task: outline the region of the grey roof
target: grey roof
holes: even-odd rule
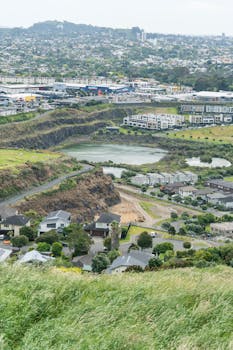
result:
[[[121,216],[116,214],[110,213],[104,213],[100,215],[100,216],[96,222],[99,223],[104,223],[109,224],[113,222],[114,221],[118,222],[119,223],[120,223],[121,217]]]
[[[3,262],[11,255],[12,251],[11,249],[6,249],[0,248],[0,262]]]
[[[61,210],[57,210],[59,211],[54,211],[49,213],[45,219],[46,222],[46,220],[50,220],[54,219],[52,220],[61,219],[68,220],[71,215],[71,213]]]
[[[227,197],[221,198],[220,197],[219,202],[225,203],[229,203],[233,202],[233,196],[229,196]]]
[[[6,225],[25,226],[23,225],[26,225],[30,220],[30,219],[22,215],[15,215],[8,217],[4,220],[3,219],[3,224]]]
[[[43,255],[39,252],[35,250],[31,250],[33,251],[28,252],[19,259],[18,263],[28,263],[35,262],[44,263],[49,261],[50,260],[55,259],[49,256]]]
[[[207,183],[212,184],[218,186],[222,186],[226,188],[233,189],[233,182],[229,182],[222,180],[218,179],[216,180],[208,180]]]
[[[143,268],[145,268],[148,264],[149,260],[155,256],[152,254],[139,251],[131,251],[131,252],[123,256],[121,256],[115,259],[112,264],[111,264],[107,270],[107,272],[111,273],[111,271],[116,269],[122,266],[128,267],[131,266],[139,266]]]

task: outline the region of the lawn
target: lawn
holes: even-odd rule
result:
[[[4,169],[9,168],[13,169],[25,164],[27,162],[33,162],[31,163],[40,162],[49,162],[49,161],[57,158],[61,156],[60,155],[59,153],[46,152],[38,151],[33,151],[20,149],[14,150],[16,149],[0,149],[0,170]]]
[[[229,182],[233,182],[233,176],[229,177],[225,177],[224,180]]]
[[[155,213],[156,208],[155,208],[154,204],[149,202],[143,201],[144,202],[140,202],[140,206],[147,212],[145,213],[149,214],[152,218],[157,219],[161,217],[157,215]]]
[[[130,242],[131,238],[132,237],[130,236],[139,235],[143,232],[145,231],[149,232],[153,231],[153,229],[149,229],[141,226],[135,226],[131,225],[129,230],[128,231],[127,235],[125,239],[120,240],[120,243],[126,243]]]
[[[204,127],[195,129],[186,130],[182,130],[177,132],[173,132],[169,133],[169,137],[174,138],[179,138],[197,141],[213,142],[218,143],[233,143],[233,124],[228,126],[227,126]]]

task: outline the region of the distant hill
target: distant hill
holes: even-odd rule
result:
[[[1,287],[0,292],[0,299],[1,311],[0,316],[1,328],[0,349],[35,350],[111,350],[187,350],[198,349],[203,350],[232,349],[233,340],[232,331],[233,291],[233,268],[221,267],[205,269],[181,269],[139,274],[135,273],[111,276],[105,275],[97,276],[68,273],[55,269],[30,268],[3,266],[0,270]]]
[[[7,34],[17,35],[24,34],[31,34],[47,36],[52,34],[57,36],[58,35],[67,35],[65,36],[73,35],[77,35],[86,34],[95,35],[99,33],[118,36],[123,36],[128,37],[132,39],[136,39],[138,32],[141,32],[141,29],[137,27],[130,29],[117,29],[105,27],[100,27],[91,25],[81,24],[76,24],[71,22],[65,21],[59,21],[53,20],[55,21],[47,21],[35,23],[31,27],[27,28],[0,28],[0,35]]]
[[[56,21],[44,21],[46,22],[42,22],[36,23],[32,26],[28,28],[28,31],[40,33],[63,33],[67,34],[78,33],[93,33],[99,31],[103,31],[107,29],[107,28],[96,27],[91,25],[81,24],[77,24],[65,21],[64,22]]]

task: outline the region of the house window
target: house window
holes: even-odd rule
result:
[[[56,223],[50,223],[52,224],[47,224],[47,228],[56,228]]]

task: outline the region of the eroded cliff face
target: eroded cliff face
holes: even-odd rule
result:
[[[27,162],[27,163],[17,168],[17,170],[11,169],[9,168],[0,170],[0,201],[10,196],[15,195],[22,192],[46,182],[50,181],[54,178],[56,178],[65,173],[69,173],[73,170],[76,170],[78,166],[78,162],[74,159],[69,158],[64,156],[59,158],[48,163],[44,163],[40,162],[34,163]]]
[[[50,211],[59,210],[65,210],[71,212],[74,221],[85,222],[93,220],[96,215],[104,211],[107,211],[109,207],[114,205],[120,202],[120,196],[114,185],[110,176],[104,175],[102,171],[98,170],[94,174],[86,175],[81,178],[73,179],[75,182],[74,186],[70,189],[56,190],[38,195],[22,203],[17,207],[21,213],[30,210],[34,210],[41,215],[46,216]]]
[[[0,147],[5,148],[10,147],[14,147],[34,149],[45,149],[57,145],[72,136],[90,135],[97,130],[111,124],[112,121],[122,122],[123,118],[129,113],[133,113],[133,109],[112,107],[102,111],[90,113],[86,113],[71,109],[63,110],[57,110],[49,113],[39,118],[21,123],[14,123],[1,126],[0,133]]]

